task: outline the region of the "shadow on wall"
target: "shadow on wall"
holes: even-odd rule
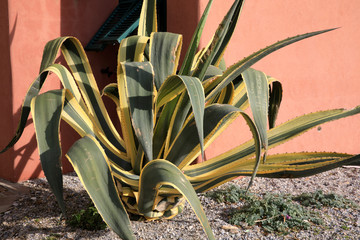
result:
[[[87,44],[116,6],[118,2],[115,0],[106,0],[102,1],[92,0],[60,0],[60,36],[73,36],[78,38],[84,46]],[[0,93],[3,104],[0,107],[2,113],[7,116],[14,115],[9,119],[13,126],[9,126],[9,123],[2,124],[1,129],[5,131],[4,135],[12,137],[17,126],[17,121],[19,120],[21,108],[17,109],[16,113],[13,115],[13,92],[8,90],[13,88],[13,82],[11,70],[10,46],[14,38],[18,34],[17,25],[23,20],[20,15],[15,18],[13,27],[9,30],[9,22],[8,1],[1,1],[0,6],[0,29],[2,32],[9,31],[9,35],[4,35],[0,36],[0,40],[4,43],[7,50],[0,59],[3,69],[0,69],[1,76],[5,79],[0,84]],[[36,160],[34,157],[37,147],[35,134],[30,134],[26,133],[21,137],[26,140],[19,148],[9,150],[0,156],[4,160],[1,168],[7,170],[0,173],[2,177],[15,182],[23,180],[25,174],[29,178],[35,178],[41,176],[42,172],[41,165],[36,154]],[[108,46],[104,51],[98,52],[87,52],[88,56],[95,78],[99,85],[100,90],[110,82],[116,82],[116,68],[117,50],[118,46]],[[70,147],[79,137],[74,130],[62,121],[61,128],[61,142],[63,149],[63,155],[62,160],[64,173],[72,171],[72,165],[65,159],[64,155]],[[10,139],[1,138],[0,141],[0,147],[5,147]],[[32,120],[28,120],[26,124],[25,133],[28,127],[33,128]],[[111,108],[113,103],[109,99],[104,99],[106,105]],[[64,64],[64,59],[61,57],[55,61]],[[116,111],[111,111],[112,118],[116,117]],[[114,121],[115,126],[118,125],[118,121]],[[21,96],[22,100],[25,97]]]
[[[0,112],[4,115],[1,119],[1,125],[2,136],[0,139],[0,148],[6,146],[8,139],[4,137],[13,134],[11,119],[5,116],[12,116],[12,111],[13,107],[12,96],[13,98],[12,92],[8,90],[12,88],[12,74],[10,62],[10,47],[15,31],[17,24],[15,24],[8,36],[5,34],[0,34],[0,45],[1,51],[0,62],[1,66],[0,71],[0,75],[2,78],[0,82],[0,99],[1,97]],[[2,156],[0,154],[1,165],[1,169],[5,169],[7,171],[1,170],[1,175],[5,178],[11,179],[13,172],[13,165],[11,161],[7,161],[13,156],[11,148],[7,153],[3,153]],[[9,32],[9,22],[8,1],[0,1],[0,32],[4,33]]]

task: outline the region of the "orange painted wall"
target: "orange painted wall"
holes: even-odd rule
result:
[[[0,1],[0,20],[1,42],[0,49],[2,53],[0,59],[2,80],[0,82],[0,98],[1,104],[0,109],[3,116],[0,120],[0,127],[2,134],[0,141],[0,147],[5,146],[15,132],[18,123],[20,107],[30,84],[36,77],[39,71],[42,53],[46,42],[60,36],[71,35],[77,37],[85,46],[119,2],[115,0],[92,1],[86,0],[56,0],[52,1],[34,0],[30,1],[24,0],[8,1]],[[5,178],[14,181],[18,181],[43,176],[41,169],[31,117],[21,139],[12,149],[0,155],[1,166],[0,171],[0,178]],[[107,83],[114,80],[100,73],[101,69],[108,67],[113,72],[116,68],[116,49],[109,47],[102,52],[89,52],[90,63],[94,66],[93,70],[101,88]],[[61,137],[65,152],[76,138],[76,134],[63,124]],[[60,82],[55,78],[50,78],[45,84],[44,89],[60,89]],[[71,165],[63,160],[64,171],[71,171]]]
[[[358,25],[360,2],[356,0],[343,1],[331,0],[321,0],[287,1],[283,0],[265,1],[254,0],[245,2],[235,33],[225,55],[227,66],[254,52],[279,40],[292,36],[307,32],[337,27],[342,27],[332,32],[296,43],[268,56],[253,66],[253,67],[281,80],[283,84],[284,92],[282,105],[277,123],[281,123],[296,116],[311,112],[334,108],[351,108],[360,104],[360,80],[360,41],[359,43],[360,31]],[[334,151],[352,153],[360,153],[360,116],[355,116],[347,119],[337,121],[322,125],[320,129],[313,129],[300,137],[276,148],[271,152],[312,151]],[[207,158],[212,157],[233,146],[250,136],[249,132],[244,128],[238,127],[245,123],[239,119],[216,141],[207,149]],[[200,46],[202,47],[206,45],[233,1],[226,1],[214,0],[213,4]],[[199,9],[199,19],[208,1],[200,0]],[[179,8],[176,14],[185,16],[183,20],[187,19],[186,11]],[[174,31],[184,28],[182,22],[178,28],[173,26]],[[184,6],[194,1],[183,1]],[[185,35],[192,34],[184,30]]]

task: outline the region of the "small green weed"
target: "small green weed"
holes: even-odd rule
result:
[[[256,224],[262,227],[267,231],[272,232],[279,232],[286,234],[289,229],[308,229],[311,223],[317,224],[321,224],[322,220],[316,216],[316,214],[298,204],[283,196],[279,196],[271,194],[267,194],[262,198],[252,198],[246,201],[245,206],[232,212],[229,217],[229,223],[233,225],[240,225],[241,222],[245,222],[251,226]]]
[[[71,219],[68,222],[69,225],[73,227],[78,228],[89,230],[103,230],[107,227],[101,216],[98,212],[94,205],[90,205],[87,209],[79,210],[81,211],[76,214],[72,215]]]
[[[246,191],[235,185],[231,185],[225,189],[210,192],[205,195],[219,202],[236,203],[234,202],[243,201],[245,205],[241,208],[233,210],[229,216],[228,222],[233,225],[239,225],[244,222],[251,226],[256,224],[262,227],[267,231],[272,232],[279,232],[285,234],[291,229],[308,229],[311,223],[316,224],[321,224],[323,220],[318,217],[316,213],[310,209],[304,207],[313,207],[320,208],[324,206],[342,208],[356,208],[360,207],[350,200],[338,195],[332,193],[328,194],[324,194],[321,190],[311,193],[304,193],[297,196],[283,195],[265,194],[262,198],[250,192],[246,194]]]
[[[245,189],[241,189],[241,188],[235,185],[231,185],[226,188],[221,190],[213,191],[206,193],[206,196],[209,197],[213,199],[219,203],[224,202],[234,203],[239,201],[240,200],[248,200],[254,197],[254,194],[249,192],[247,194]]]
[[[324,194],[321,189],[316,191],[317,192],[309,193],[302,193],[302,194],[298,196],[294,196],[292,199],[299,202],[301,205],[309,207],[314,207],[319,209],[323,207],[347,208],[359,208],[359,206],[352,201],[341,196],[333,193],[328,194]]]

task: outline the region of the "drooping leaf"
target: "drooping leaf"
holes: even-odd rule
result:
[[[200,202],[197,197],[196,193],[190,183],[180,170],[174,165],[168,161],[160,159],[151,162],[146,165],[143,170],[140,176],[140,193],[138,206],[140,212],[146,215],[151,212],[152,212],[155,198],[159,189],[164,185],[171,186],[178,190],[188,201],[191,206],[196,214],[202,225],[209,239],[215,239],[210,226],[207,219]]]
[[[90,115],[94,122],[99,126],[100,130],[104,132],[105,135],[113,145],[120,149],[125,149],[122,145],[122,140],[116,129],[113,124],[108,114],[104,104],[101,98],[100,92],[97,85],[88,60],[84,50],[80,42],[76,38],[72,37],[67,37],[61,46],[62,53],[76,81],[82,96],[89,110]],[[51,51],[57,50],[56,48]]]
[[[75,99],[69,91],[66,91],[65,96],[65,100],[62,115],[62,119],[68,123],[82,138],[87,135],[91,135],[96,137],[102,146],[108,157],[113,163],[121,167],[125,170],[130,170],[131,168],[130,160],[126,153],[115,147],[106,137],[99,129],[94,123],[89,116]]]
[[[250,68],[242,73],[243,79],[245,83],[250,106],[253,116],[255,124],[257,127],[260,135],[262,146],[266,151],[268,143],[267,134],[267,123],[269,100],[269,90],[268,83],[266,75],[262,72]]]
[[[94,137],[90,136],[85,136],[79,140],[74,144],[66,155],[71,163],[89,195],[94,203],[94,204],[105,221],[110,228],[123,239],[136,239],[132,232],[129,218],[123,205],[119,197],[110,169],[109,163],[105,153]]]
[[[60,65],[51,65],[56,57],[49,54],[45,57],[44,55],[42,66],[43,70],[35,80],[31,84],[27,92],[23,103],[21,107],[19,123],[15,134],[13,138],[0,152],[1,153],[5,152],[15,144],[20,138],[26,125],[27,120],[31,110],[30,109],[31,100],[36,96],[37,96],[44,83],[46,80],[49,73],[53,72],[59,76],[62,81],[63,79],[63,85],[68,87],[70,90],[75,89],[73,93],[77,98],[79,102],[81,101],[79,96],[80,94],[77,89],[72,87],[74,83],[72,84],[73,79],[68,70],[64,67]],[[59,41],[59,43],[61,46],[62,41]],[[48,65],[50,68],[45,69]],[[57,43],[58,41],[53,41]],[[49,63],[46,62],[49,61]]]
[[[169,78],[164,82],[163,86],[160,90],[158,96],[157,102],[161,104],[162,100],[162,96],[166,97],[170,95],[175,95],[168,92],[171,90],[174,92],[181,92],[176,89],[181,89],[185,88],[187,90],[187,94],[191,105],[195,120],[195,124],[197,129],[199,142],[201,147],[201,151],[203,154],[203,125],[204,119],[203,119],[205,103],[204,99],[205,99],[204,91],[201,83],[198,79],[194,77],[184,76],[178,76],[176,75]],[[174,89],[173,91],[174,86],[179,86]],[[163,95],[163,91],[167,91],[164,93]]]
[[[55,196],[63,214],[66,215],[66,211],[63,196],[63,187],[61,163],[61,148],[59,134],[60,119],[63,107],[66,90],[55,90],[53,91],[49,91],[34,98],[31,103],[31,110],[33,118],[38,147],[42,168],[52,190]]]
[[[256,149],[256,159],[260,159],[260,142],[258,133],[254,123],[248,115],[242,111],[230,105],[215,104],[205,108],[204,121],[204,135],[205,143],[204,141],[205,148],[238,117],[241,115],[247,123],[255,139],[254,150]],[[174,141],[168,153],[165,157],[181,169],[190,164],[200,153],[200,147],[198,141],[193,135],[195,128],[194,120],[190,120],[184,127]],[[214,168],[217,168],[216,162],[209,162],[210,160],[203,163]],[[191,176],[191,172],[185,171],[186,176]],[[208,169],[206,169],[207,172],[212,172]],[[186,145],[182,144],[186,141]]]
[[[144,54],[146,46],[148,45],[149,37],[141,36],[131,36],[122,40],[119,47],[118,57],[118,61],[120,62],[124,62],[124,61],[128,62],[132,62],[132,61],[136,62],[140,62],[144,61]]]
[[[159,102],[166,103],[165,99],[173,99],[176,95],[178,99],[174,100],[171,104],[175,104],[176,100],[176,105],[171,112],[172,116],[169,123],[167,137],[165,145],[165,152],[167,152],[172,142],[183,126],[186,120],[189,116],[189,113],[191,106],[190,100],[188,94],[184,93],[185,90],[184,85],[180,84],[180,81],[176,82],[169,82],[167,81],[163,83],[168,86],[164,86],[162,90],[160,90],[158,96]],[[205,75],[205,79],[207,79],[207,82],[203,82],[204,92],[209,91],[207,88],[212,88],[211,82],[211,78],[212,78],[216,75],[221,75],[222,71],[218,68],[210,65]]]
[[[106,85],[102,91],[102,96],[106,96],[110,98],[114,103],[118,107],[120,107],[119,93],[118,89],[118,85],[115,83],[111,83],[107,85]]]
[[[262,72],[250,68],[242,73],[242,78],[245,84],[250,107],[252,112],[255,124],[258,130],[260,135],[261,145],[264,150],[263,158],[263,162],[265,162],[267,153],[268,142],[267,133],[267,123],[269,100],[269,92],[268,81],[266,75]],[[260,163],[260,159],[255,162],[253,174],[252,174],[247,190],[250,188],[254,180],[258,168]]]
[[[124,159],[121,152],[104,139],[100,132],[96,128],[81,107],[74,98],[68,89],[50,91],[33,98],[31,105],[31,107],[37,140],[42,168],[51,188],[54,193],[62,211],[65,215],[65,206],[63,198],[62,176],[61,163],[61,147],[59,137],[59,129],[60,119],[62,118],[82,136],[89,134],[93,136],[96,136],[103,140],[102,143],[106,150],[106,154],[115,162],[124,169],[129,169],[128,163]]]

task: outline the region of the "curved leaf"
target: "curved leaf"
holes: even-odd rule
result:
[[[203,210],[200,202],[197,197],[196,193],[190,183],[180,170],[174,165],[168,161],[159,159],[160,160],[155,160],[147,164],[144,168],[140,176],[140,193],[138,206],[140,212],[146,216],[147,214],[152,212],[155,198],[156,198],[159,189],[164,185],[170,185],[176,189],[186,198],[193,209],[204,228],[205,231],[209,239],[215,239],[205,214]]]
[[[119,105],[120,103],[119,96],[118,85],[115,83],[110,83],[103,88],[102,92],[102,96],[106,96],[110,98],[116,105],[117,107],[121,106]]]
[[[250,68],[242,73],[243,79],[245,83],[247,91],[247,95],[249,100],[250,108],[251,108],[255,124],[256,125],[260,135],[262,147],[266,150],[268,145],[267,132],[267,123],[269,100],[269,94],[268,81],[266,75],[262,72]]]
[[[6,151],[14,145],[20,138],[23,132],[27,122],[27,120],[31,110],[30,107],[32,99],[36,96],[37,96],[47,77],[49,73],[48,71],[43,71],[45,72],[40,73],[38,77],[33,81],[29,88],[27,92],[23,103],[21,107],[19,123],[18,124],[17,129],[15,133],[13,138],[10,141],[0,152],[1,153],[5,152]]]
[[[168,152],[170,145],[173,141],[180,130],[183,127],[184,123],[189,116],[189,112],[191,105],[188,94],[183,93],[185,90],[182,84],[178,81],[171,84],[164,82],[169,86],[164,86],[164,89],[171,89],[172,87],[177,90],[172,90],[172,93],[165,94],[159,92],[159,95],[162,94],[165,96],[168,95],[173,96],[181,92],[181,94],[176,96],[179,99],[173,100],[172,104],[177,104],[170,114],[172,114],[172,118],[170,120],[165,147],[165,152]],[[212,80],[215,75],[221,75],[222,71],[218,68],[210,65],[206,73],[205,78],[208,79],[201,84],[203,84],[204,92],[211,90],[212,86]],[[163,98],[158,96],[159,99]],[[176,82],[176,88],[174,85]],[[159,90],[162,91],[164,90]]]
[[[130,170],[131,166],[130,161],[126,153],[115,147],[98,128],[91,119],[88,115],[81,107],[79,103],[77,102],[69,91],[66,91],[65,97],[65,101],[62,114],[62,119],[66,121],[78,134],[82,137],[86,135],[91,135],[96,137],[102,145],[107,155],[113,163],[119,166],[125,170]]]
[[[31,108],[35,129],[39,154],[42,168],[51,188],[64,215],[66,214],[65,206],[63,196],[63,187],[61,163],[61,148],[59,134],[60,119],[63,107],[65,96],[65,90],[53,90],[55,91],[50,91],[33,98],[31,104]]]
[[[131,36],[122,40],[119,47],[118,58],[118,62],[125,62],[123,61],[130,62],[140,62],[144,61],[144,52],[147,45],[148,45],[149,37],[141,36]]]
[[[267,123],[269,100],[269,92],[268,81],[266,75],[262,72],[249,68],[242,73],[243,81],[245,82],[246,90],[250,106],[253,116],[255,124],[260,135],[261,146],[265,151],[263,155],[263,162],[265,162],[267,153],[268,142],[267,133]],[[250,188],[254,180],[258,168],[260,163],[260,159],[254,163],[254,170],[252,175],[247,189]]]
[[[230,105],[225,105],[215,104],[205,108],[204,121],[204,130],[205,148],[222,132],[240,115],[242,116],[247,123],[255,139],[255,143],[253,146],[256,150],[257,159],[260,159],[260,142],[257,130],[252,120],[247,114],[236,108]],[[195,128],[194,120],[192,118],[184,127],[174,141],[165,158],[170,161],[182,169],[186,166],[185,173],[186,175],[191,176],[191,166],[187,166],[200,154],[200,147],[198,141],[193,135]],[[215,169],[218,167],[217,163],[209,160],[195,165],[194,166],[204,166],[210,165]],[[210,172],[209,168],[204,167],[204,172]],[[186,141],[186,145],[182,144]]]
[[[159,109],[167,103],[168,103],[174,99],[181,94],[185,90],[185,86],[180,76],[177,75],[173,75],[168,77],[161,86],[156,97],[156,109]]]
[[[99,212],[105,221],[114,232],[124,239],[136,239],[132,232],[129,218],[123,205],[119,197],[110,169],[109,163],[105,153],[94,137],[90,136],[86,136],[74,143],[74,144],[66,155],[69,160],[72,164],[76,172]]]
[[[162,105],[160,105],[167,96],[171,95],[175,96],[175,94],[181,91],[184,87],[187,91],[188,98],[192,108],[192,113],[194,114],[195,122],[197,129],[199,141],[202,154],[203,152],[203,130],[204,114],[205,100],[204,102],[205,97],[203,88],[201,83],[198,79],[194,77],[184,76],[179,76],[175,75],[168,78],[164,83],[158,94],[157,102],[159,103],[158,107]],[[169,133],[172,133],[173,128],[169,128]],[[170,139],[171,135],[168,135],[168,139]],[[177,124],[182,122],[176,121]],[[166,100],[167,103],[170,100]],[[177,117],[174,114],[173,117]],[[186,96],[183,96],[181,99]],[[188,103],[183,101],[181,102]],[[174,120],[171,121],[175,122]],[[184,110],[184,108],[181,109]]]
[[[73,77],[69,71],[66,67],[60,64],[54,64],[47,67],[43,72],[47,71],[53,73],[55,73],[58,77],[62,84],[63,88],[68,89],[75,98],[84,111],[87,111],[87,108],[82,98],[81,94]]]
[[[82,136],[90,134],[104,140],[102,143],[106,150],[107,155],[112,158],[113,161],[124,169],[129,169],[129,164],[124,158],[118,150],[108,142],[104,138],[92,123],[80,106],[71,94],[68,89],[50,91],[33,98],[31,105],[31,108],[35,129],[42,168],[51,188],[54,193],[62,211],[65,215],[65,207],[63,197],[63,195],[61,161],[61,146],[59,138],[59,129],[60,119],[62,118]]]
[[[89,110],[90,115],[95,123],[99,125],[99,128],[103,131],[105,135],[116,147],[125,151],[121,143],[122,139],[116,130],[106,110],[105,106],[103,102],[93,74],[88,60],[84,50],[80,42],[76,38],[72,37],[66,37],[61,47],[62,52],[67,63],[77,83],[84,100]],[[57,51],[57,49],[52,49],[52,51]]]

